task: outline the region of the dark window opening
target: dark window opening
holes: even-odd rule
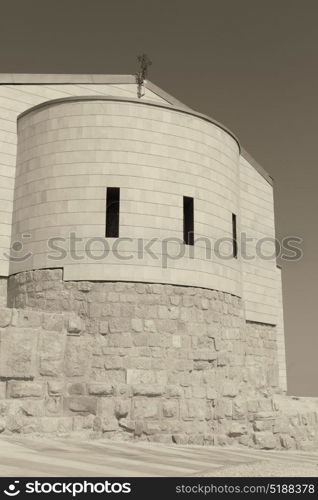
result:
[[[184,196],[183,199],[183,217],[184,227],[183,225],[184,233],[184,243],[188,245],[194,245],[194,201],[192,197],[188,197]]]
[[[105,233],[106,237],[111,237],[115,238],[119,237],[119,224],[120,202],[120,189],[112,187],[113,188],[107,188],[106,197],[106,224]]]
[[[236,215],[232,213],[232,233],[233,251],[233,257],[236,258],[237,258],[238,254],[237,233],[237,220]]]

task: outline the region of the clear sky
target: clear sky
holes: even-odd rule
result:
[[[224,123],[239,137],[242,145],[274,177],[277,233],[279,237],[295,235],[303,238],[304,258],[298,262],[283,263],[283,277],[289,392],[298,395],[318,395],[318,342],[317,335],[318,313],[318,233],[316,219],[318,212],[318,180],[317,157],[318,135],[317,117],[318,113],[318,2],[313,0],[65,0],[0,0],[0,72],[79,73],[133,74],[136,70],[136,55],[144,51],[151,57],[150,80],[191,107]]]

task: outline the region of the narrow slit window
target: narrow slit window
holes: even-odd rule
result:
[[[188,197],[184,196],[183,199],[183,217],[184,227],[183,225],[184,233],[184,243],[188,245],[194,245],[194,201],[192,197]]]
[[[106,191],[106,224],[105,233],[106,237],[115,238],[119,237],[119,224],[120,202],[120,188],[110,187]]]
[[[237,232],[237,221],[236,214],[233,214],[232,212],[232,235],[233,253],[233,257],[237,259],[238,253]]]

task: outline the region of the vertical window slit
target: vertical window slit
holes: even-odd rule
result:
[[[183,199],[183,221],[184,243],[188,245],[194,245],[194,201],[192,197],[188,197],[184,196]]]
[[[120,188],[110,187],[106,191],[106,219],[105,236],[115,238],[119,237],[119,224],[120,202]]]
[[[233,214],[232,212],[232,235],[233,253],[233,257],[236,258],[237,258],[238,253],[237,234],[237,221],[236,214]]]

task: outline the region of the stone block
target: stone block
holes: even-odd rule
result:
[[[178,418],[179,414],[179,402],[170,400],[171,401],[165,401],[162,406],[162,413],[163,417],[170,418]]]
[[[133,331],[136,332],[142,332],[143,330],[143,320],[139,318],[135,318],[131,320],[131,326]]]
[[[99,417],[89,414],[87,415],[77,415],[73,416],[73,430],[75,431],[88,430],[92,429],[96,431],[100,430],[100,426],[94,424],[98,423]]]
[[[19,413],[13,414],[8,414],[5,420],[6,422],[6,430],[15,433],[21,433],[26,423],[27,419],[27,417],[20,412]]]
[[[232,402],[231,400],[222,399],[218,399],[216,403],[215,410],[215,418],[217,419],[221,419],[232,418],[233,413]]]
[[[207,361],[194,361],[193,364],[193,369],[198,371],[202,371],[209,370],[211,366],[209,362]]]
[[[86,389],[86,387],[85,383],[80,382],[76,382],[68,385],[68,393],[71,395],[85,395]]]
[[[70,417],[62,416],[57,418],[58,429],[58,434],[64,435],[65,434],[69,434],[72,432],[73,428],[73,417]]]
[[[207,415],[207,411],[206,402],[203,400],[194,400],[182,400],[180,404],[180,408],[181,416],[184,420],[191,420],[195,419],[199,420],[205,420]]]
[[[166,370],[151,370],[127,369],[127,384],[137,385],[142,384],[155,384],[166,385],[167,381],[168,375]]]
[[[117,427],[118,425],[116,419],[115,413],[115,409],[116,401],[112,398],[99,398],[98,401],[98,414],[102,419],[105,425],[106,423],[110,424],[113,422]],[[116,425],[115,423],[116,420]]]
[[[135,399],[133,402],[133,417],[135,420],[152,419],[160,419],[160,402],[158,399],[150,398],[145,399]]]
[[[121,418],[118,423],[121,428],[129,432],[131,432],[135,431],[135,422],[132,420],[125,418]]]
[[[130,332],[130,327],[131,329],[130,322],[132,321],[127,318],[110,318],[109,323],[109,329],[110,333],[125,333]]]
[[[40,432],[47,434],[53,434],[57,433],[58,427],[58,423],[56,418],[54,417],[45,417],[41,419],[40,424]]]
[[[256,413],[255,412],[254,416],[256,420],[261,420],[268,419],[273,420],[278,416],[276,412],[270,411],[260,411]]]
[[[254,433],[253,438],[255,444],[258,448],[263,449],[274,449],[277,447],[278,443],[274,435],[270,432],[265,431],[263,432],[258,432]]]
[[[213,349],[194,349],[193,352],[193,360],[200,361],[212,361],[216,359],[217,359],[218,353]]]
[[[147,346],[148,344],[148,335],[146,334],[134,334],[132,338],[133,345],[137,347],[143,346]]]
[[[288,450],[290,449],[294,449],[296,448],[296,444],[295,439],[288,435],[280,435],[280,443],[282,447],[283,448]]]
[[[121,347],[123,348],[132,347],[133,343],[132,342],[132,337],[130,333],[113,333],[112,335],[108,336],[107,340],[108,342],[108,346],[111,347]]]
[[[121,370],[117,369],[119,370],[106,370],[103,374],[103,382],[107,384],[113,385],[122,384],[126,382],[126,370]]]
[[[206,399],[206,389],[207,389],[205,385],[194,383],[191,388],[191,394],[193,398],[204,399]]]
[[[137,293],[141,294],[145,294],[147,291],[147,284],[141,283],[136,283],[135,285],[135,289]]]
[[[230,427],[229,433],[228,433],[230,437],[239,437],[247,433],[248,431],[248,427],[246,423],[236,422],[232,422],[231,426]]]
[[[34,398],[43,396],[43,384],[35,382],[25,381],[13,381],[9,380],[7,384],[7,393],[9,397],[13,398],[17,398],[34,397]]]
[[[134,315],[135,307],[134,309],[134,304],[125,303],[120,305],[120,317],[123,318],[132,318]],[[129,295],[128,298],[132,298],[134,297]]]
[[[188,444],[191,445],[197,445],[202,446],[204,443],[204,435],[202,434],[195,433],[191,433],[189,436],[189,440]]]
[[[42,322],[42,326],[45,330],[61,332],[63,330],[64,326],[64,319],[62,314],[45,314],[44,312]]]
[[[173,442],[179,445],[184,445],[188,444],[189,440],[189,435],[185,433],[182,433],[178,434],[173,434],[172,437]]]
[[[85,339],[81,337],[71,337],[73,336],[67,338],[65,353],[64,365],[64,369],[66,376],[71,377],[79,376],[83,376],[86,374],[88,366],[90,359],[90,354],[87,343]]]
[[[166,393],[167,397],[172,398],[181,398],[184,394],[183,390],[180,386],[176,385],[170,385],[166,386]]]
[[[52,396],[54,397],[49,397],[45,399],[45,411],[46,415],[50,416],[53,415],[61,415],[63,410],[63,406],[62,397],[60,396]]]
[[[259,408],[259,401],[255,399],[256,400],[247,400],[247,408],[249,413],[254,413],[258,412]]]
[[[181,337],[180,335],[173,335],[172,338],[172,346],[176,348],[181,348],[182,344]]]
[[[138,385],[133,385],[132,389],[133,393],[133,395],[140,396],[144,396],[153,397],[160,396],[164,394],[165,390],[164,386],[156,384],[140,384]]]
[[[73,419],[70,417],[59,417],[54,416],[48,417],[41,418],[40,423],[40,432],[51,434],[62,433],[60,434],[68,433],[72,431],[73,423]]]
[[[170,333],[174,333],[178,332],[182,335],[186,333],[186,331],[185,324],[182,322],[169,319],[162,319],[160,320],[156,320],[156,324],[157,328],[158,331],[165,334]]]
[[[223,386],[223,396],[226,397],[235,397],[238,393],[238,389],[237,384],[232,381],[226,381]]]
[[[91,291],[93,286],[93,284],[89,282],[81,281],[79,281],[77,285],[78,290],[84,293],[87,293]]]
[[[173,360],[173,369],[177,371],[187,372],[191,372],[193,369],[193,361],[191,360],[180,359],[177,359]]]
[[[54,395],[54,396],[63,394],[64,390],[64,381],[53,380],[48,382],[48,394],[50,395]]]
[[[89,304],[89,316],[92,318],[100,318],[102,315],[103,305],[95,302]]]
[[[36,360],[38,336],[37,330],[22,329],[11,327],[9,327],[5,330],[0,332],[0,377],[7,378],[33,378],[36,374]]]
[[[211,387],[207,387],[206,390],[207,399],[212,400],[213,400],[217,399],[218,395],[217,394],[216,389],[215,389]]]
[[[43,398],[39,399],[33,399],[25,398],[27,399],[23,399],[19,400],[19,403],[20,409],[23,413],[25,415],[29,417],[40,417],[44,416],[45,412],[45,407]]]
[[[0,433],[1,433],[5,430],[6,426],[6,423],[4,418],[0,418]]]
[[[249,434],[245,434],[238,437],[238,443],[244,446],[251,447],[253,443],[251,439]]]
[[[97,409],[97,398],[92,396],[74,396],[72,397],[64,398],[64,409],[67,411],[72,412],[83,415],[87,414],[91,414],[96,415]]]
[[[171,306],[159,305],[158,310],[158,318],[161,319],[169,319],[174,320],[179,318],[180,312],[180,308],[176,306]]]
[[[42,331],[40,336],[39,349],[39,371],[42,376],[56,377],[60,376],[63,372],[64,357],[65,347],[65,334],[58,332],[52,332]]]
[[[121,316],[121,306],[119,303],[113,302],[108,302],[110,303],[103,304],[102,311],[102,316],[105,317],[111,317],[116,318],[116,317],[120,318]]]
[[[93,382],[88,384],[87,388],[88,394],[96,396],[105,396],[112,395],[114,391],[114,387],[110,384],[102,383],[97,383],[99,382],[93,383]]]
[[[108,321],[101,321],[99,324],[99,333],[102,335],[107,335],[108,331],[109,333],[109,328]]]
[[[129,400],[117,400],[115,404],[114,413],[117,419],[127,418],[129,416],[131,407],[131,401]]]
[[[112,302],[115,303],[119,302],[120,298],[119,294],[115,292],[109,292],[107,296],[107,298],[108,302]]]
[[[25,328],[37,328],[41,327],[42,323],[42,314],[41,312],[29,310],[22,309],[20,310],[16,310],[16,315],[13,315],[12,321],[12,325],[15,326]]]
[[[119,423],[117,419],[114,419],[110,421],[106,420],[102,418],[101,421],[101,431],[104,433],[110,432],[111,433],[119,430]]]
[[[6,398],[6,382],[0,382],[0,400]]]
[[[287,417],[280,417],[282,418],[278,418],[273,421],[273,432],[276,433],[288,434],[290,430],[290,425]]]
[[[71,314],[67,320],[67,330],[68,334],[73,335],[80,335],[80,334],[83,330],[83,323],[80,317],[74,314]]]
[[[228,353],[229,352],[219,352],[217,356],[217,366],[221,366],[220,367],[229,365],[230,363],[230,357]]]
[[[150,319],[145,319],[144,322],[144,330],[147,332],[151,333],[155,333],[157,330],[157,328],[154,320]]]
[[[114,370],[123,369],[124,367],[124,361],[123,357],[119,356],[107,356],[105,357],[104,366],[106,370]]]
[[[126,357],[124,360],[125,364],[127,368],[134,369],[149,370],[153,368],[153,369],[160,369],[164,367],[160,366],[156,368],[155,368],[156,362],[159,361],[161,362],[163,360],[152,359],[149,357],[145,357],[139,356],[141,357]]]
[[[272,431],[273,427],[273,420],[255,420],[253,423],[253,429],[256,431]]]
[[[247,408],[247,403],[245,399],[241,398],[235,398],[233,402],[233,420],[240,420],[245,419],[248,413]]]
[[[3,328],[4,328],[10,325],[12,316],[12,308],[2,307],[0,309],[0,327]]]
[[[179,295],[174,295],[170,296],[170,301],[171,305],[176,306],[180,305],[181,299]]]
[[[148,334],[148,343],[149,347],[163,347],[165,343],[165,339],[161,334],[157,334],[157,333],[155,334]]]

